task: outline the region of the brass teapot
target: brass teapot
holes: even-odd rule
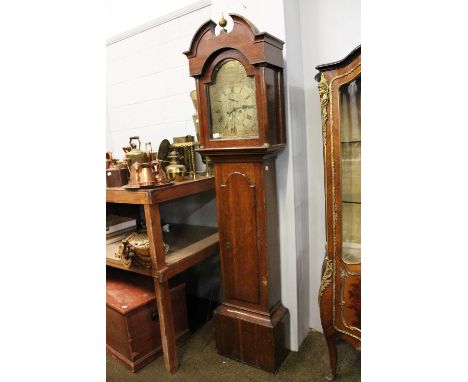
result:
[[[166,168],[166,173],[168,177],[169,181],[180,182],[184,181],[184,177],[186,172],[186,167],[183,165],[178,163],[179,156],[177,152],[177,151],[174,150],[169,153],[167,157],[169,159],[170,163]]]

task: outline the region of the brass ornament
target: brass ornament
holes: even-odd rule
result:
[[[166,168],[166,173],[169,180],[169,181],[174,182],[180,182],[184,181],[184,177],[186,172],[186,167],[183,165],[178,163],[179,155],[176,150],[173,150],[168,156],[170,163]]]
[[[225,29],[226,25],[227,25],[227,21],[224,17],[224,16],[223,12],[221,18],[218,23],[219,24],[221,28]]]
[[[323,145],[326,146],[326,123],[328,118],[327,108],[329,100],[329,87],[327,82],[323,73],[322,72],[320,81],[318,85],[320,100],[322,120],[322,127]]]
[[[341,320],[344,326],[349,329],[361,332],[361,329],[350,325],[347,322],[344,316],[344,308],[346,304],[344,293],[344,289],[345,279],[350,276],[358,276],[362,275],[358,272],[354,272],[348,271],[349,270],[343,268],[340,275],[341,281],[341,291],[340,295],[341,299],[339,304],[341,309],[340,314],[341,312]],[[355,336],[353,336],[356,338],[361,339]]]
[[[326,257],[324,261],[324,270],[322,274],[321,282],[320,286],[318,299],[319,303],[325,289],[329,286],[332,281],[333,269],[333,264],[332,260]]]
[[[146,232],[134,232],[122,241],[118,248],[117,256],[126,269],[130,268],[133,260],[139,265],[147,268],[151,268],[151,262],[150,249],[148,237]],[[163,243],[164,256],[168,253],[170,248],[168,244]]]
[[[126,246],[124,243],[120,243],[122,244],[119,244],[116,256],[120,261],[125,268],[128,269],[131,267],[132,262],[132,258],[127,250]]]
[[[188,172],[192,179],[196,179],[196,168],[195,147],[196,145],[194,141],[180,142],[175,142],[176,139],[174,137],[174,142],[171,146],[171,148],[176,149],[179,153],[179,149],[182,152],[185,164],[188,169]]]

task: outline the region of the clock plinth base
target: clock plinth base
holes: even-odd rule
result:
[[[282,304],[278,304],[269,315],[260,314],[245,310],[239,307],[235,307],[222,304],[217,309],[214,316],[215,320],[216,344],[219,354],[260,368],[266,371],[274,373],[280,366],[289,352],[285,345],[286,331],[289,326],[289,312]]]

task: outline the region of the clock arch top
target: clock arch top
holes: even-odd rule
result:
[[[283,61],[282,50],[284,42],[266,32],[259,33],[256,27],[249,21],[243,17],[235,14],[230,14],[234,23],[232,31],[228,33],[223,30],[217,37],[215,34],[216,23],[210,20],[203,24],[196,32],[191,42],[189,50],[184,53],[189,60],[189,64],[190,76],[194,77],[202,74],[204,69],[205,64],[214,54],[227,49],[233,49],[237,50],[245,56],[251,65],[266,64],[281,68],[283,67]]]

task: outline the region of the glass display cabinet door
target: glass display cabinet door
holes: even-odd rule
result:
[[[341,86],[339,90],[340,114],[340,135],[341,157],[341,188],[342,210],[342,260],[348,264],[361,264],[361,141],[360,88],[361,76],[360,74],[350,82]]]

